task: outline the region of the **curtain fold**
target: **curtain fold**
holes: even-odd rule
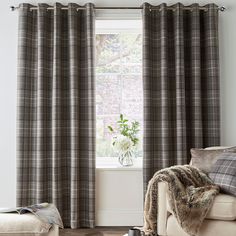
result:
[[[18,73],[18,102],[17,135],[17,205],[21,206],[43,202],[53,202],[59,209],[65,226],[73,228],[84,227],[94,227],[95,221],[95,108],[94,59],[95,34],[94,29],[94,13],[93,4],[89,3],[85,5],[86,9],[77,11],[78,5],[70,2],[68,11],[62,10],[63,5],[56,3],[53,10],[47,10],[48,4],[38,4],[38,10],[30,11],[31,4],[21,4],[19,11]]]
[[[216,4],[209,4],[205,6],[208,10],[200,10],[198,4],[191,4],[191,10],[185,10],[183,5],[180,2],[172,6],[173,9],[168,9],[165,3],[155,7],[159,9],[152,9],[150,4],[144,2],[143,9],[143,68],[144,90],[144,190],[146,190],[147,183],[156,171],[163,168],[178,164],[187,164],[190,159],[190,149],[194,147],[202,147],[220,145],[220,139],[219,75],[218,36],[218,10]]]

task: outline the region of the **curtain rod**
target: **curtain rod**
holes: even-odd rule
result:
[[[95,10],[128,10],[136,10],[143,9],[143,7],[94,7]],[[11,11],[14,11],[19,9],[19,6],[10,6]],[[226,7],[222,6],[218,7],[218,9],[219,11],[224,12],[226,9]],[[159,7],[152,6],[151,8],[150,6],[150,10],[159,10]],[[36,6],[34,6],[29,9],[31,10],[36,10],[39,8]],[[193,8],[189,6],[188,8],[187,6],[182,9],[186,10],[190,10]],[[199,7],[200,10],[208,10],[208,8],[206,7]],[[167,7],[168,10],[174,10],[175,8],[171,6]],[[48,10],[54,10],[54,7],[51,6],[46,9]],[[83,10],[86,8],[84,7],[78,7],[77,10]],[[62,10],[68,10],[68,7],[61,7]]]

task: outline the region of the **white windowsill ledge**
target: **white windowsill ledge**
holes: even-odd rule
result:
[[[133,171],[142,170],[142,158],[140,157],[134,159],[134,165],[132,166],[127,167],[121,166],[119,162],[117,157],[97,157],[96,162],[96,169],[102,170],[127,171]]]

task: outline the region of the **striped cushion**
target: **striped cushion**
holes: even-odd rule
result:
[[[213,181],[216,185],[219,185],[222,191],[229,194],[236,196],[236,153],[222,153],[216,162],[213,166],[209,174],[209,176]]]

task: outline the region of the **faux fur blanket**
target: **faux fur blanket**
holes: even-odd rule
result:
[[[167,182],[170,207],[179,224],[185,232],[192,236],[196,236],[204,219],[212,205],[214,198],[219,192],[218,186],[214,185],[207,175],[195,167],[187,165],[182,165],[180,166],[175,166],[161,170],[155,173],[153,177],[149,182],[147,192],[145,197],[144,212],[144,225],[143,230],[146,235],[157,235],[157,220],[158,206],[157,202],[158,198],[158,182]]]

